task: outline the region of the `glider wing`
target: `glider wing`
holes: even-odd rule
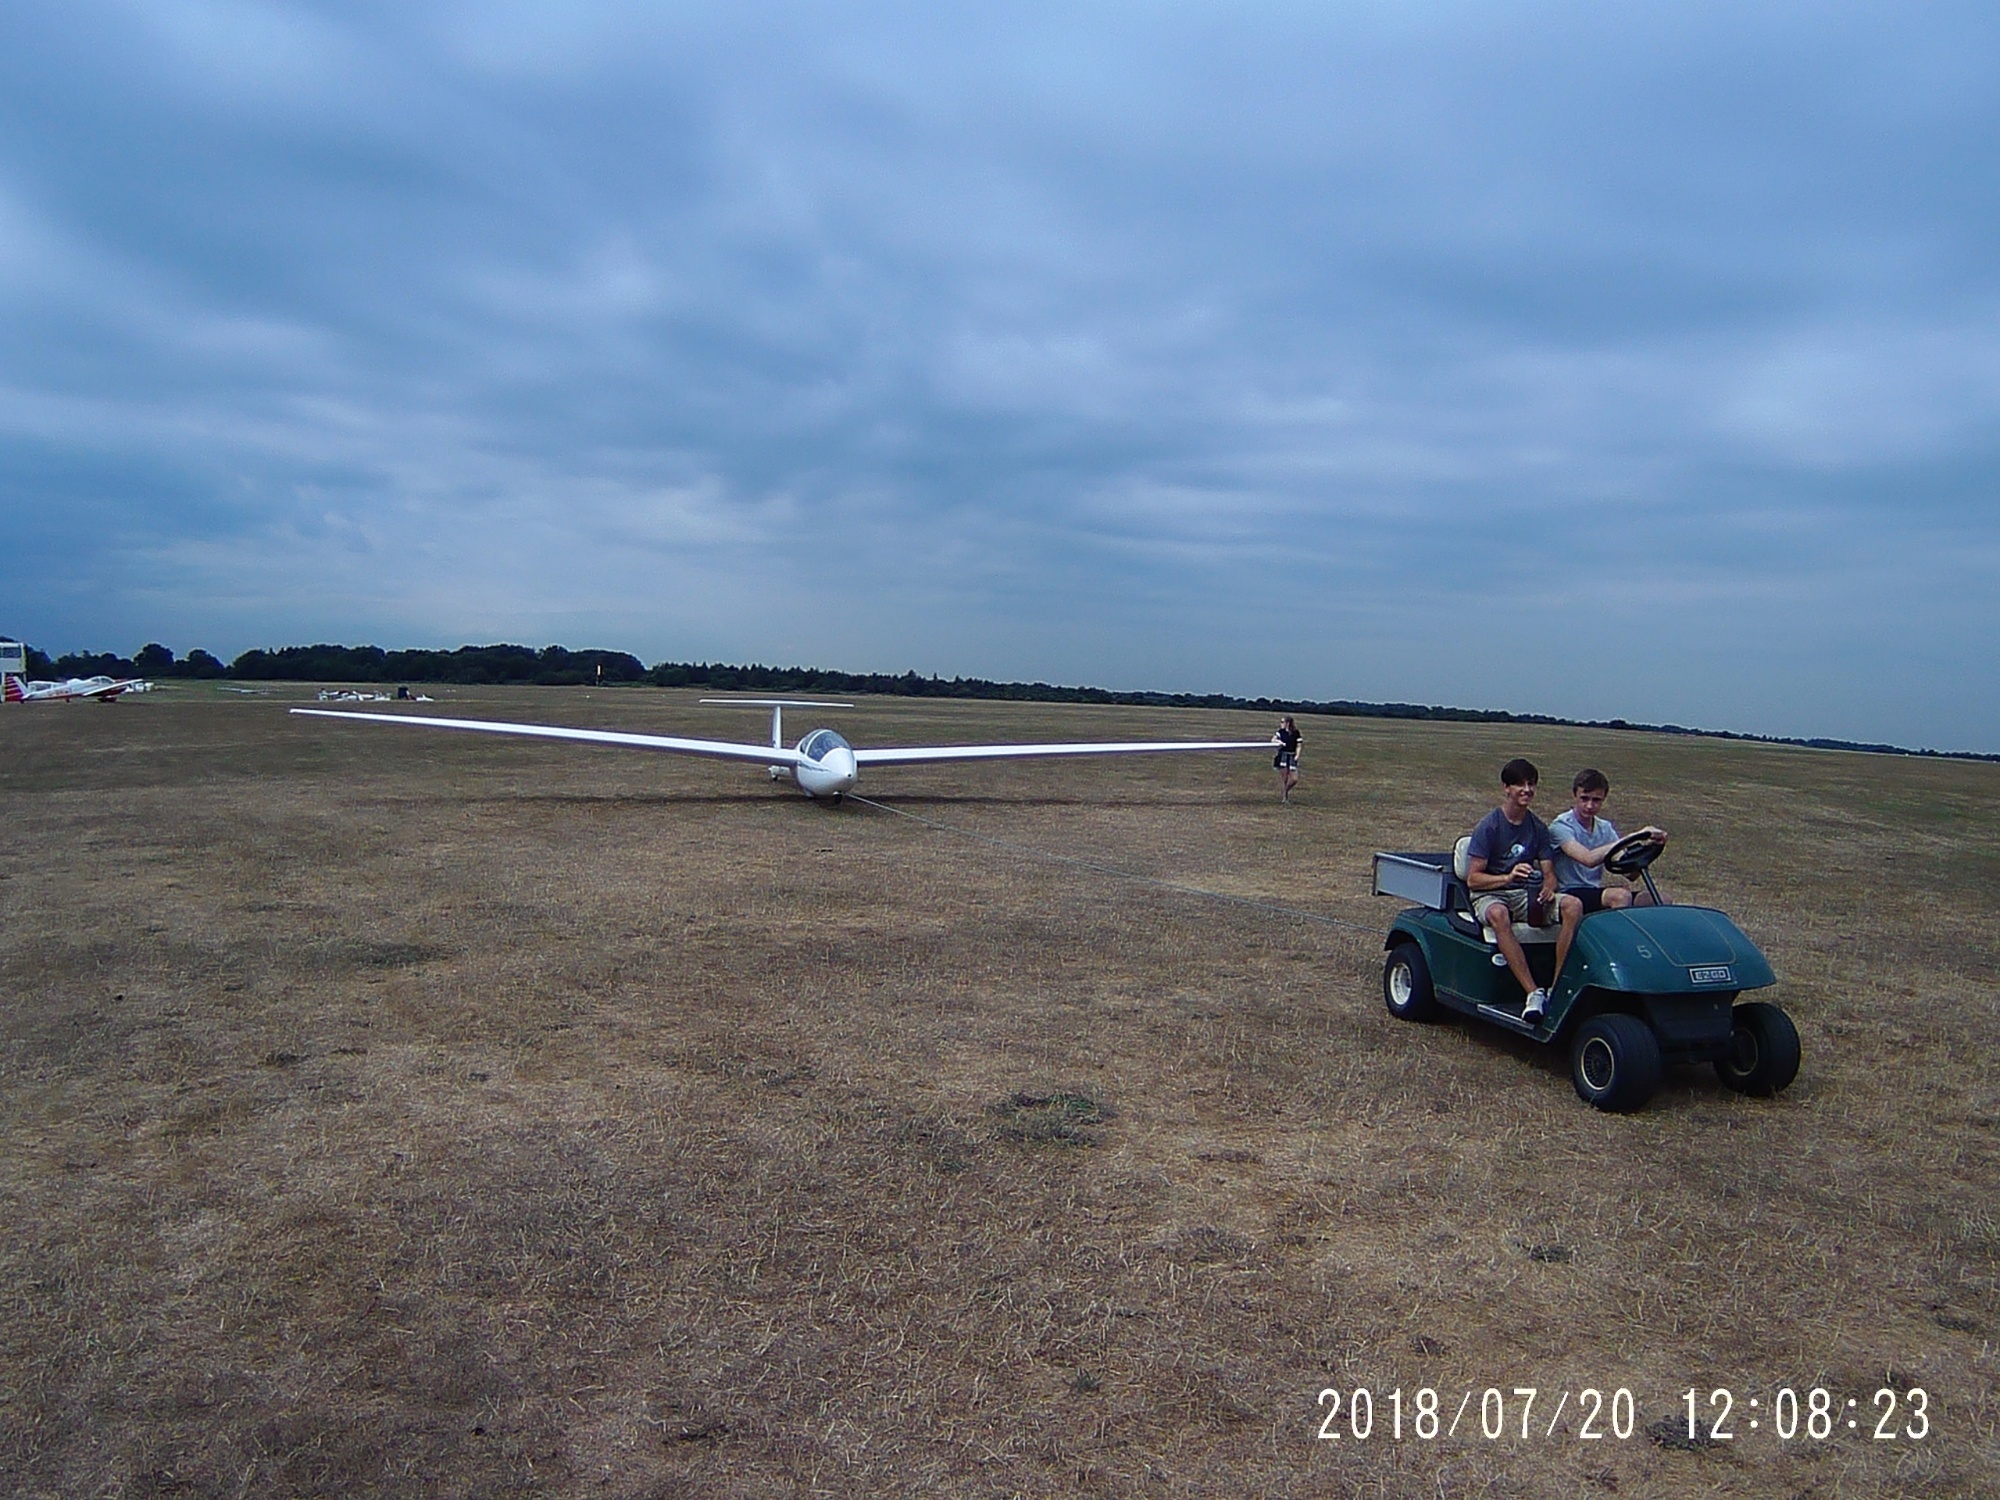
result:
[[[795,750],[778,746],[713,741],[602,730],[590,730],[547,725],[296,708],[289,711],[298,715],[384,722],[427,727],[601,744],[774,765],[797,765],[801,758]]]
[[[1271,741],[1221,742],[1105,742],[945,746],[855,749],[856,764],[864,766],[1023,758],[1252,749],[1270,751]]]

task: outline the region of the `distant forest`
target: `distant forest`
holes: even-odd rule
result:
[[[1827,738],[1789,738],[1626,721],[1576,721],[1546,715],[1432,705],[1114,690],[1035,683],[1001,683],[979,678],[854,673],[815,668],[663,662],[649,667],[627,652],[500,644],[443,650],[385,650],[380,647],[321,644],[246,651],[227,664],[200,648],[180,657],[163,645],[149,642],[130,658],[104,653],[70,653],[54,658],[31,646],[25,652],[30,677],[140,676],[145,678],[376,684],[513,685],[642,685],[730,692],[873,694],[912,697],[1253,710],[1264,712],[1497,724],[1516,723],[1633,730],[1830,749],[1996,762],[2000,755],[1926,750]]]

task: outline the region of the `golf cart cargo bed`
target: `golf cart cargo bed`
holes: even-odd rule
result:
[[[1413,852],[1391,853],[1378,852],[1374,856],[1373,886],[1375,895],[1390,895],[1439,911],[1447,910],[1452,857],[1449,852]]]

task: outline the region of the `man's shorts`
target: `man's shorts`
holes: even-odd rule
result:
[[[1533,889],[1515,886],[1510,886],[1500,891],[1477,894],[1473,898],[1474,917],[1483,923],[1490,908],[1496,903],[1506,905],[1514,921],[1533,926],[1553,925],[1558,920],[1554,902],[1545,911],[1539,899],[1539,886]]]
[[[1604,909],[1602,888],[1593,886],[1563,888],[1559,895],[1574,896],[1582,903],[1584,916]]]

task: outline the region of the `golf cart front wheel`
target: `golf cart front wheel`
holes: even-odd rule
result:
[[[1726,1054],[1713,1064],[1723,1084],[1745,1095],[1768,1097],[1782,1091],[1795,1079],[1800,1063],[1800,1044],[1796,1029],[1786,1013],[1780,1007],[1759,1001],[1734,1006],[1732,1033]]]
[[[1656,1091],[1663,1071],[1659,1042],[1650,1027],[1636,1017],[1614,1013],[1593,1017],[1578,1030],[1572,1048],[1572,1080],[1578,1096],[1601,1111],[1623,1113],[1640,1109]]]
[[[1391,1015],[1404,1020],[1418,1022],[1434,1020],[1440,1013],[1427,963],[1419,946],[1415,942],[1398,942],[1390,952],[1385,964],[1383,986],[1385,1005]]]

